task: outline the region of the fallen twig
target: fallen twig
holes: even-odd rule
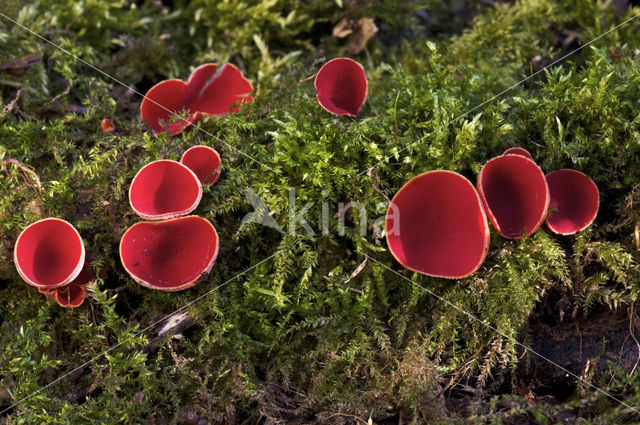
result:
[[[27,165],[16,159],[10,158],[5,160],[0,160],[0,167],[3,171],[7,172],[7,165],[12,165],[16,167],[22,171],[23,178],[27,183],[32,179],[32,184],[37,190],[39,198],[39,202],[37,206],[38,212],[44,219],[48,216],[44,213],[43,205],[42,186],[39,177],[33,168]]]

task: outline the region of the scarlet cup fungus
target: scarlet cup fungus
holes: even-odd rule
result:
[[[219,69],[216,64],[205,64],[196,68],[192,73],[187,82],[177,79],[165,80],[152,87],[147,93],[141,104],[141,117],[157,133],[168,131],[172,136],[178,134],[204,116],[209,115],[225,116],[229,113],[234,113],[238,108],[232,108],[237,102],[241,104],[254,100],[250,94],[253,90],[253,86],[236,67],[230,64],[226,64]],[[189,113],[185,119],[177,119],[176,114],[180,114],[183,110]]]
[[[451,171],[435,170],[414,177],[399,190],[392,200],[386,216],[386,238],[391,253],[403,267],[429,276],[449,278],[464,278],[477,271],[485,259],[489,246],[490,234],[485,213],[482,207],[480,198],[471,182],[461,175]]]
[[[45,295],[46,298],[50,300],[56,301],[56,296],[58,289],[61,289],[65,287],[60,287],[62,288],[49,288],[51,289],[43,288],[38,288],[38,290],[41,294]]]
[[[14,263],[19,274],[27,283],[38,288],[49,289],[59,288],[68,284],[79,276],[85,260],[85,251],[82,239],[77,231],[69,222],[56,218],[46,218],[31,224],[21,232],[16,242],[14,250]]]
[[[505,238],[516,239],[522,237],[524,233],[528,236],[534,233],[545,220],[549,204],[549,191],[544,174],[534,161],[520,155],[503,155],[490,160],[483,166],[478,177],[477,187],[487,214],[496,230]]]
[[[125,270],[140,284],[149,288],[167,291],[176,291],[188,288],[195,285],[202,277],[210,272],[218,253],[219,245],[217,232],[211,223],[206,219],[196,216],[188,216],[159,222],[139,222],[130,227],[123,236],[120,245],[120,257]]]
[[[220,175],[221,158],[217,151],[207,146],[201,145],[189,148],[183,155],[180,162],[186,166],[194,172],[202,184],[212,184],[216,182]]]
[[[364,69],[360,63],[348,58],[336,58],[325,63],[319,71],[315,79],[315,87],[317,91],[317,99],[319,103],[324,109],[333,114],[356,117],[366,100],[368,84]]]
[[[548,228],[554,233],[562,235],[574,234],[588,227],[595,219],[599,206],[599,192],[595,183],[583,173],[570,169],[561,169],[547,174],[546,178],[550,192],[550,207],[551,213],[546,222]]]
[[[135,213],[145,219],[157,220],[175,218],[189,213],[195,209],[200,201],[202,194],[202,187],[196,174],[183,164],[170,160],[158,160],[144,166],[135,176],[130,186],[129,195],[130,204]]]
[[[47,299],[55,301],[62,307],[77,307],[81,305],[86,296],[88,284],[94,279],[91,273],[89,264],[86,261],[79,275],[72,281],[68,284],[64,286],[56,288],[38,288],[39,292],[45,295]]]
[[[502,154],[505,155],[520,155],[525,157],[533,161],[533,157],[532,156],[526,149],[519,147],[513,147],[508,149]]]
[[[57,302],[61,306],[67,308],[74,308],[80,306],[84,300],[86,295],[86,286],[78,285],[71,283],[62,287],[53,289],[38,289],[40,293],[44,294],[47,299]]]
[[[106,118],[101,121],[101,128],[104,134],[105,133],[111,133],[115,131],[115,126],[111,120]]]
[[[80,306],[83,302],[85,298],[86,294],[86,286],[70,283],[70,284],[58,289],[57,288],[55,301],[61,306],[68,308],[72,308]]]

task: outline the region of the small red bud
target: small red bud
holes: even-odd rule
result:
[[[110,119],[106,118],[102,120],[101,125],[102,131],[105,133],[111,133],[115,131],[115,127],[113,123]]]

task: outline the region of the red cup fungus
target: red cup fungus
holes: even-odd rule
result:
[[[78,232],[70,223],[58,218],[45,218],[30,225],[22,231],[16,242],[14,250],[14,262],[19,275],[29,284],[38,288],[47,289],[53,289],[63,287],[78,277],[81,272],[85,259],[85,251],[82,239]]]
[[[533,157],[532,156],[526,149],[519,147],[513,147],[508,149],[502,154],[505,155],[520,155],[525,157],[533,161]]]
[[[77,307],[83,303],[87,293],[87,287],[94,279],[94,278],[90,271],[89,263],[86,260],[85,263],[80,274],[68,285],[57,289],[56,300],[60,306],[67,307]]]
[[[595,219],[599,206],[599,192],[595,183],[583,173],[570,169],[561,169],[547,174],[546,178],[550,193],[550,215],[545,223],[551,232],[561,235],[567,235],[574,234],[588,227]]]
[[[212,184],[216,182],[220,175],[221,158],[217,151],[207,146],[200,145],[192,147],[185,151],[180,161],[184,165],[186,166],[194,172],[202,184]]]
[[[80,306],[86,297],[87,287],[94,279],[90,271],[89,263],[86,261],[79,275],[72,281],[68,284],[64,286],[56,288],[38,288],[39,292],[45,295],[48,300],[56,301],[61,307],[76,307]]]
[[[62,307],[79,307],[84,300],[87,294],[87,286],[93,281],[93,277],[89,271],[89,267],[86,263],[77,278],[67,285],[52,289],[46,289],[38,288],[38,291],[49,299],[49,300],[57,302]]]
[[[196,208],[201,199],[202,193],[202,187],[196,174],[183,164],[170,160],[159,160],[148,164],[140,169],[132,181],[129,192],[130,205],[136,214],[145,219],[158,220],[173,218],[188,214]]]
[[[120,245],[120,257],[125,270],[140,284],[149,288],[167,291],[176,291],[192,287],[203,277],[210,272],[218,253],[219,245],[218,235],[213,225],[206,219],[196,216],[188,216],[157,222],[139,222],[130,227],[122,237]]]
[[[57,291],[59,289],[65,288],[63,287],[59,288],[50,288],[51,289],[43,288],[38,288],[38,290],[41,294],[45,295],[46,298],[50,300],[56,301],[56,297]]]
[[[72,308],[79,307],[83,302],[85,298],[86,294],[86,286],[76,284],[72,282],[72,283],[56,290],[55,301],[61,306],[67,308]]]
[[[69,308],[74,308],[80,306],[84,300],[86,295],[86,286],[78,285],[71,283],[63,287],[52,289],[39,289],[39,292],[46,296],[46,298],[57,303],[62,307]]]
[[[244,77],[243,73],[231,64],[226,64],[219,69],[216,64],[205,64],[196,68],[191,74],[187,82],[177,79],[165,80],[152,87],[147,93],[141,104],[141,117],[157,134],[167,130],[171,136],[178,134],[204,116],[216,115],[223,116],[237,111],[236,103],[242,104],[254,100],[250,93],[254,90],[251,82]],[[177,118],[184,110],[187,114],[185,119]]]
[[[489,246],[490,234],[485,213],[482,207],[480,198],[471,182],[458,173],[444,170],[437,170],[424,173],[413,178],[402,187],[392,199],[386,218],[386,238],[391,253],[402,266],[410,270],[434,277],[454,278],[464,278],[476,272],[485,260]]]
[[[106,118],[101,121],[101,128],[104,134],[105,133],[111,133],[115,131],[115,126],[111,120]]]
[[[364,69],[360,63],[348,58],[336,58],[325,63],[316,75],[315,82],[315,87],[317,91],[317,100],[322,107],[329,112],[336,115],[343,115],[353,117],[357,116],[365,102],[367,95],[368,84]]]
[[[487,214],[496,230],[505,238],[518,239],[525,234],[529,236],[535,232],[546,218],[550,200],[548,187],[544,174],[534,161],[520,155],[502,155],[488,161],[482,168],[478,177],[477,187]]]

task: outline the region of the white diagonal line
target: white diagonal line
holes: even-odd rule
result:
[[[112,80],[145,99],[160,107],[172,115],[185,122],[189,121],[185,118],[139,92],[114,77],[91,64],[55,43],[4,14],[0,11],[0,15],[26,31],[32,34],[82,63],[103,75],[104,76]],[[230,147],[242,155],[280,176],[282,176],[282,174],[252,156],[247,154],[207,131],[195,123],[192,126],[218,141]]]
[[[123,341],[119,342],[100,354],[87,361],[81,365],[62,375],[36,391],[21,399],[15,402],[1,411],[0,414],[1,415],[23,402],[60,381],[70,375],[109,353],[120,346],[144,333],[151,328],[162,322],[168,318],[192,305],[211,294],[217,291],[229,283],[248,272],[254,269],[263,263],[269,260],[282,251],[282,248],[267,258],[245,270],[219,285],[189,302],[173,312],[152,323],[146,327]]]
[[[372,165],[366,169],[358,173],[359,176],[367,172],[368,170],[373,168],[413,146],[424,141],[428,137],[434,134],[453,123],[493,101],[509,91],[525,82],[554,65],[586,47],[603,37],[637,18],[640,14],[636,14],[613,28],[605,32],[583,45],[565,55],[527,77],[521,80],[473,108],[450,120],[441,126],[429,133],[425,135],[420,139],[406,146],[392,155],[387,156],[382,160]]]
[[[473,320],[488,328],[526,350],[560,369],[566,373],[606,396],[639,414],[640,410],[630,405],[614,396],[610,393],[596,386],[565,368],[547,357],[537,352],[528,346],[521,343],[514,338],[497,329],[496,327],[484,321],[472,314],[459,307],[450,301],[442,297],[430,290],[422,286],[398,272],[383,264],[362,251],[355,249],[369,259],[414,285],[418,288],[448,305]]]

